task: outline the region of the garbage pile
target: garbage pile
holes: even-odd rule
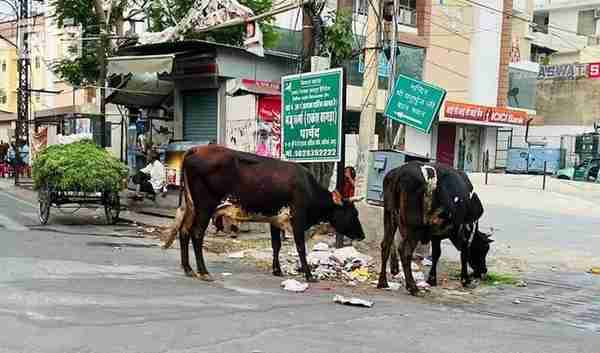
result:
[[[354,285],[365,282],[369,280],[370,273],[373,273],[372,264],[372,257],[361,253],[351,246],[333,250],[325,243],[321,242],[315,245],[312,250],[307,256],[307,261],[314,275],[321,280],[340,280],[348,283]]]

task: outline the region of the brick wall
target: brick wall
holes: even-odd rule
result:
[[[510,62],[510,58],[512,41],[512,16],[513,0],[503,0],[503,11],[504,13],[502,21],[501,43],[500,50],[500,59],[497,106],[499,107],[503,107],[507,106],[507,96],[509,88],[508,75],[508,66]]]

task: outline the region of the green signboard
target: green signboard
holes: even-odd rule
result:
[[[336,162],[341,160],[342,104],[342,68],[282,77],[282,159],[299,162]]]
[[[396,81],[392,96],[388,100],[384,113],[388,117],[399,122],[423,132],[429,133],[434,119],[439,111],[446,94],[444,89],[428,84],[422,81],[416,80],[404,75],[399,75]]]

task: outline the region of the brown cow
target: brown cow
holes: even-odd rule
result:
[[[179,232],[182,266],[186,275],[198,277],[205,280],[211,280],[203,259],[202,247],[205,231],[218,206],[225,200],[229,198],[235,199],[245,212],[271,217],[279,214],[282,209],[289,207],[294,237],[302,268],[308,281],[315,281],[306,262],[305,231],[312,226],[322,222],[328,222],[339,232],[355,240],[364,240],[364,233],[358,216],[358,212],[351,201],[343,200],[337,192],[332,193],[321,186],[305,167],[296,163],[287,162],[232,150],[218,145],[209,145],[192,148],[185,154],[182,169],[184,184],[185,206],[178,209],[175,222],[163,246],[170,246]],[[273,275],[282,276],[279,258],[281,244],[280,229],[271,224],[271,236],[273,252]],[[196,259],[198,274],[193,271],[189,264],[189,243],[191,237]]]

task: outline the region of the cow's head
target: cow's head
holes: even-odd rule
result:
[[[485,279],[487,274],[487,265],[486,260],[487,254],[490,248],[490,245],[494,240],[490,238],[491,235],[479,231],[478,226],[475,226],[473,237],[469,247],[469,263],[470,267],[474,270],[473,276],[476,278]]]
[[[358,211],[353,203],[359,200],[357,198],[343,199],[340,193],[336,191],[331,193],[334,206],[334,208],[330,215],[329,221],[336,231],[354,240],[362,241],[365,237],[363,229],[358,216]]]

